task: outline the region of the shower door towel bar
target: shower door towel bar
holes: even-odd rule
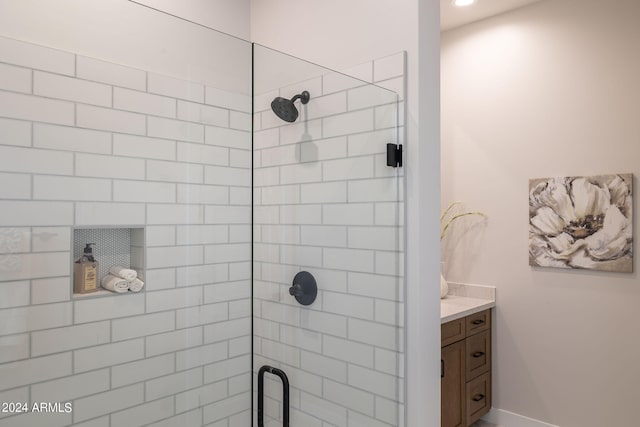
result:
[[[283,385],[283,427],[289,427],[289,383],[287,375],[281,370],[272,366],[264,365],[259,369],[258,380],[258,427],[264,427],[264,376],[265,372],[268,372],[279,377],[282,381]]]

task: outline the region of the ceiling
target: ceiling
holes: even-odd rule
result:
[[[452,0],[440,0],[441,16],[441,31],[445,31],[451,29],[483,19],[536,2],[541,0],[477,0],[475,4],[467,7],[457,7],[452,4]]]

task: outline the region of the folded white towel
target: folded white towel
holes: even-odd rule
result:
[[[122,278],[109,275],[107,275],[102,278],[101,284],[102,288],[106,289],[110,291],[120,293],[127,292],[129,288],[130,282]]]
[[[129,283],[129,290],[133,292],[140,292],[142,289],[144,285],[144,282],[141,280],[137,278],[134,281],[130,282]]]
[[[114,276],[119,277],[126,280],[130,282],[137,278],[137,272],[134,270],[125,268],[121,266],[114,266],[109,269],[109,273]]]

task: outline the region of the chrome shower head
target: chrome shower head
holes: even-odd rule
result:
[[[271,107],[274,113],[280,118],[285,121],[290,123],[295,122],[299,114],[297,109],[293,103],[299,98],[302,104],[308,104],[310,97],[309,91],[304,91],[300,94],[296,95],[292,98],[290,100],[285,98],[280,97],[276,97],[272,102]]]

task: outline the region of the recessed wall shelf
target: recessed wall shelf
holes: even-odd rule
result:
[[[88,243],[95,243],[93,250],[94,257],[98,263],[98,290],[83,294],[73,293],[73,298],[86,298],[99,296],[128,295],[133,292],[119,293],[113,292],[100,288],[101,279],[109,273],[109,269],[114,266],[120,266],[136,270],[140,279],[144,281],[145,249],[145,228],[141,226],[133,226],[126,228],[115,228],[104,226],[106,227],[80,228],[73,228],[72,269],[73,273],[73,263],[83,255],[84,246]],[[73,274],[71,280],[71,287],[73,292]]]

